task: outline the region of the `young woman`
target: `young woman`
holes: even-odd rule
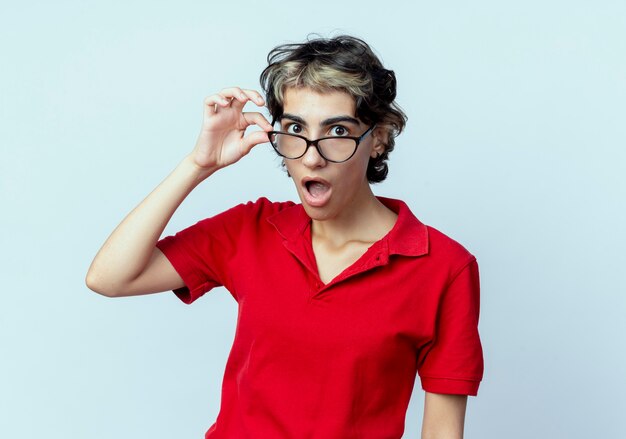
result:
[[[403,201],[374,196],[370,184],[386,178],[388,156],[407,119],[394,101],[396,93],[395,75],[384,67],[366,43],[349,35],[276,47],[268,57],[269,64],[261,76],[272,124],[261,113],[242,111],[248,101],[262,107],[266,102],[258,91],[229,87],[205,99],[203,125],[194,149],[156,189],[120,223],[97,254],[85,279],[89,289],[110,297],[138,295],[171,290],[186,303],[190,303],[214,287],[226,286],[238,304],[238,320],[234,343],[225,370],[220,413],[205,438],[401,438],[406,412],[417,373],[426,393],[422,438],[462,438],[467,395],[476,395],[483,372],[483,359],[478,331],[479,303],[478,268],[475,257],[456,241],[418,220]],[[188,194],[216,171],[237,162],[256,145],[270,141],[282,159],[302,204],[269,201],[265,198],[237,206],[159,240],[168,221]],[[262,130],[244,133],[251,124]]]

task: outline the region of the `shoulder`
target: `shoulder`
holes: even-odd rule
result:
[[[256,220],[269,217],[296,204],[292,201],[282,201],[280,202],[272,201],[265,197],[261,197],[254,201],[245,202],[234,206],[218,215],[228,219],[229,220],[235,220],[239,219],[246,220]]]
[[[430,225],[426,225],[428,233],[429,249],[429,256],[440,263],[448,266],[451,272],[449,273],[453,276],[471,263],[476,261],[476,257],[461,243],[447,234]]]
[[[257,228],[262,224],[266,223],[266,219],[294,205],[293,201],[275,202],[271,201],[264,196],[254,201],[243,202],[209,217],[200,220],[189,228],[195,230],[196,232],[205,233],[210,230],[214,233],[221,231],[229,233],[237,233],[244,228]]]
[[[272,201],[265,197],[261,197],[254,201],[249,201],[246,203],[244,205],[247,210],[252,211],[258,212],[261,216],[270,216],[281,211],[291,207],[296,204],[292,201]]]
[[[466,258],[474,257],[473,256],[470,251],[461,243],[447,234],[430,225],[426,225],[429,237],[430,249],[432,251],[442,255],[447,255],[451,257]]]

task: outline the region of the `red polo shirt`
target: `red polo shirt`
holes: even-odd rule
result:
[[[204,435],[208,439],[270,438],[359,439],[401,438],[415,377],[418,372],[423,390],[435,393],[476,395],[483,372],[483,359],[478,330],[479,308],[479,281],[477,261],[463,246],[432,227],[422,224],[402,201],[379,197],[380,201],[399,215],[395,226],[385,237],[371,246],[361,258],[326,285],[320,280],[311,244],[311,221],[302,206],[289,202],[275,203],[263,198],[233,208],[160,240],[157,244],[187,285],[173,292],[188,305],[215,286],[225,286],[238,303],[238,318],[235,338],[225,370],[220,411],[216,421]]]

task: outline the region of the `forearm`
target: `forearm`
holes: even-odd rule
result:
[[[155,245],[173,214],[183,201],[194,188],[215,171],[215,169],[201,169],[194,162],[191,155],[187,155],[179,164],[139,205],[133,209],[113,231],[96,255],[87,274],[87,284],[95,290],[106,291],[113,291],[127,284],[140,275],[147,263],[154,249]]]
[[[438,394],[426,392],[424,408],[424,414],[421,439],[463,439],[464,424],[467,400],[467,396],[461,395],[450,395]]]
[[[438,429],[434,431],[425,431],[423,428],[421,436],[421,439],[463,439],[463,431],[447,431]]]

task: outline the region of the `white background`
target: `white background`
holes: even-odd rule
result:
[[[317,2],[24,1],[0,3],[0,271],[0,438],[201,438],[217,416],[223,370],[235,330],[236,304],[225,289],[216,289],[188,307],[170,293],[112,300],[89,291],[83,281],[90,262],[112,229],[191,151],[200,126],[203,97],[230,85],[255,88],[268,51],[277,44],[302,41],[312,31],[327,36],[348,33],[366,39],[398,77],[398,101],[410,119],[391,156],[389,179],[375,188],[376,194],[404,199],[420,219],[463,243],[479,260],[482,286],[481,331],[487,368],[478,397],[468,400],[466,438],[623,438],[626,383],[625,214],[626,78],[626,3],[618,1]],[[169,234],[241,202],[264,196],[274,200],[296,199],[296,193],[267,143],[198,187],[177,211],[164,233]],[[418,380],[406,421],[406,438],[419,438],[423,396]]]

